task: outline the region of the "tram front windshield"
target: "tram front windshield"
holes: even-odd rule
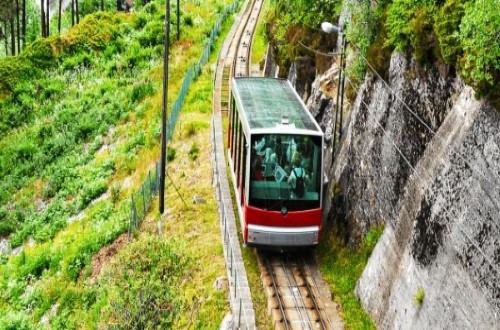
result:
[[[284,205],[290,211],[295,211],[319,208],[322,176],[321,171],[322,167],[321,136],[271,134],[252,136],[251,145],[250,194],[249,205],[268,210],[280,210]]]

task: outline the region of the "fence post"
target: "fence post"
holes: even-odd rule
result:
[[[235,284],[234,291],[234,296],[236,299],[237,293],[237,270],[235,266],[235,271],[234,280],[235,278],[234,282]]]
[[[148,171],[148,179],[150,190],[150,201],[151,201],[154,189],[153,190],[153,186],[151,180],[151,171]]]
[[[134,207],[133,203],[134,203],[133,197],[132,195],[131,204],[131,209],[129,219],[128,236],[128,238],[129,242],[131,238],[132,224],[133,219],[134,215]]]
[[[140,190],[142,190],[143,204],[143,209],[144,217],[146,216],[147,212],[146,203],[145,192],[144,185],[142,185],[142,189]]]

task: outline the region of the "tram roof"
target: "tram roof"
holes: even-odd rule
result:
[[[236,100],[238,106],[242,111],[250,129],[274,128],[282,122],[282,115],[288,116],[289,123],[294,124],[296,129],[303,129],[317,132],[321,132],[321,130],[288,80],[262,77],[237,77],[233,79],[232,90],[232,94]]]

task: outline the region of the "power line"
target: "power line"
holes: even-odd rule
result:
[[[456,221],[451,213],[447,208],[443,206],[442,210],[448,214],[449,218],[459,229],[467,239],[481,254],[486,262],[495,270],[497,274],[500,273],[497,265],[494,264],[485,254],[482,249],[478,246],[478,242],[470,237],[460,223]],[[384,137],[388,138],[394,147],[402,158],[412,170],[412,174],[414,174],[422,180],[424,178],[418,173],[417,169],[413,167],[403,153],[378,120],[374,118],[374,122],[381,128],[384,133]],[[490,298],[490,293],[485,291],[485,288],[477,281],[479,286],[485,295],[486,299],[490,301],[494,309],[498,312],[500,312],[494,301]],[[435,200],[437,200],[437,196],[432,189],[425,190],[430,193]],[[370,112],[370,108],[366,102],[362,98],[361,101],[365,106],[368,112]],[[432,177],[429,172],[425,173],[424,167],[419,167],[429,178],[433,178]],[[347,78],[352,85],[355,86],[349,78]],[[498,228],[495,223],[495,225],[498,231]],[[491,222],[496,223],[494,221]]]
[[[301,46],[314,53],[322,56],[329,57],[335,57],[341,55],[341,53],[325,53],[314,49],[310,47],[305,45],[300,41],[297,42],[301,45]]]
[[[363,55],[359,47],[354,44],[355,43],[349,42],[358,50],[359,54],[358,55],[362,58],[378,78],[381,80],[394,96],[397,100],[401,102],[407,110],[429,130],[434,136],[439,138],[434,130],[428,125],[427,125],[423,119],[419,117],[417,113],[411,109],[409,105],[404,102],[383,78],[373,67],[369,62]],[[491,179],[486,177],[483,173],[479,171],[472,165],[460,154],[456,152],[453,148],[449,147],[440,140],[441,145],[457,155],[459,157],[475,172],[486,180],[493,184],[496,188],[500,189],[500,187],[497,182],[491,182]],[[500,180],[500,176],[496,178]],[[494,171],[492,174],[495,175]]]
[[[418,172],[415,167],[413,167],[400,149],[397,145],[377,119],[373,118],[374,122],[381,128],[385,136],[387,137],[403,159],[412,170],[413,174],[415,174],[421,179],[423,179],[421,175]],[[443,207],[443,210],[448,213],[451,219],[459,228],[463,233],[469,240],[477,249],[483,256],[486,261],[499,273],[498,266],[491,262],[487,256],[484,253],[481,248],[478,247],[475,240],[471,239],[459,223],[455,221],[453,216],[449,212],[446,208]],[[369,113],[370,112],[370,108],[366,102],[362,98],[361,101],[365,106]],[[437,197],[431,189],[427,189],[432,194],[435,199],[437,199]],[[439,157],[444,165],[445,160],[441,157]],[[428,177],[432,178],[429,172],[427,172]],[[352,81],[347,78],[353,86]]]

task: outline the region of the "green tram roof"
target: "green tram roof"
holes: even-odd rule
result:
[[[288,116],[289,124],[295,125],[295,129],[300,129],[313,131],[322,134],[321,130],[288,80],[284,79],[257,77],[235,77],[232,82],[232,94],[236,101],[240,110],[240,114],[243,120],[247,121],[250,129],[272,129],[282,123],[282,116]],[[293,130],[293,125],[289,127]]]

